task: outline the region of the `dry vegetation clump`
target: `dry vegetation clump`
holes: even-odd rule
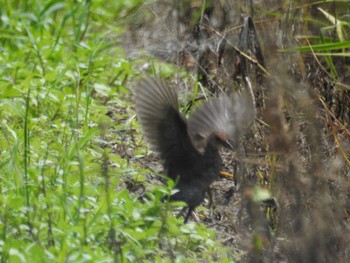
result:
[[[203,221],[216,230],[223,244],[232,246],[233,257],[244,262],[349,262],[350,224],[350,134],[349,127],[350,113],[349,58],[318,56],[311,52],[280,52],[283,50],[320,43],[320,32],[326,35],[329,42],[336,42],[340,40],[335,30],[324,31],[323,27],[328,21],[317,8],[321,8],[338,17],[349,11],[345,3],[337,2],[330,4],[306,4],[301,1],[276,1],[274,5],[256,0],[252,17],[250,1],[183,1],[160,1],[151,5],[145,5],[139,12],[140,16],[131,26],[125,41],[133,39],[135,46],[127,51],[135,56],[135,51],[146,50],[146,58],[156,58],[161,61],[177,65],[179,73],[189,72],[191,77],[199,82],[203,92],[192,92],[194,102],[209,94],[214,96],[223,90],[227,92],[252,87],[256,104],[256,118],[255,125],[238,146],[236,153],[225,153],[225,170],[235,174],[235,183],[228,182],[224,179],[214,183],[212,192],[215,200],[215,221],[210,220],[208,215],[202,215]],[[183,87],[189,86],[177,77],[176,81]]]

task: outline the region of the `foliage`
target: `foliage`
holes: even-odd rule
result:
[[[139,132],[139,126],[136,121],[131,107],[129,90],[126,86],[127,80],[138,75],[133,66],[125,57],[124,51],[117,45],[126,26],[120,23],[144,1],[92,1],[88,0],[62,1],[58,0],[46,1],[41,0],[11,1],[1,0],[0,105],[1,133],[0,140],[1,157],[0,162],[0,258],[2,262],[112,262],[143,261],[150,260],[158,262],[179,261],[184,258],[202,259],[209,258],[221,251],[213,240],[214,234],[201,224],[183,224],[182,219],[174,217],[172,204],[163,200],[171,193],[172,185],[157,187],[147,193],[144,200],[122,187],[127,175],[132,175],[142,183],[143,173],[138,164],[129,161],[121,152],[112,152],[112,146],[103,139],[109,135],[117,142],[122,142],[135,127]],[[136,154],[143,155],[145,150],[139,134],[135,139],[127,142],[136,149]],[[111,104],[116,108],[115,123],[106,113]]]

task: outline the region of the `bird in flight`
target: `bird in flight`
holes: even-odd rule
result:
[[[143,130],[144,135],[152,150],[158,153],[163,164],[167,176],[177,182],[176,187],[179,191],[172,195],[171,199],[185,202],[188,206],[188,211],[185,217],[185,223],[193,211],[203,201],[205,193],[213,181],[219,178],[219,174],[222,166],[222,161],[219,151],[219,147],[233,148],[233,146],[245,132],[254,118],[254,108],[251,97],[247,92],[230,96],[223,94],[216,98],[211,98],[206,102],[187,119],[183,115],[179,110],[177,90],[168,86],[162,79],[147,77],[142,79],[133,90],[135,97],[135,106],[138,118]]]

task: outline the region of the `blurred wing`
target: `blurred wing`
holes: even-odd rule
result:
[[[187,131],[187,124],[179,112],[178,107],[177,94],[175,90],[167,86],[163,81],[152,78],[144,78],[134,90],[135,96],[135,105],[138,118],[143,128],[144,135],[154,151],[159,152],[161,157],[164,161],[164,167],[168,170],[168,174],[171,178],[175,179],[177,175],[182,175],[192,167],[199,154],[193,146]]]
[[[250,96],[247,91],[246,93],[236,94],[230,97],[224,94],[223,94],[217,98],[212,98],[198,109],[188,120],[188,126],[189,134],[196,147],[204,147],[206,140],[213,132],[222,133],[229,137],[233,142],[237,142],[252,122],[254,117],[254,107]]]
[[[139,84],[133,90],[135,97],[135,106],[138,118],[142,126],[144,135],[146,138],[152,149],[159,152],[160,151],[158,126],[166,117],[166,110],[173,107],[177,112],[178,106],[177,93],[175,89],[172,89],[168,86],[162,81],[158,79],[148,77],[141,80]]]

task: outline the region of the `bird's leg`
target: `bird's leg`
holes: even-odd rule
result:
[[[192,215],[196,222],[198,223],[202,222],[201,221],[197,215],[194,211],[194,207],[188,207],[188,211],[185,217],[184,216],[184,221],[185,225],[187,223],[190,216]],[[182,214],[186,208],[187,207],[183,208],[180,212],[178,216],[180,216],[180,214]]]
[[[213,197],[212,193],[210,189],[207,190],[207,191],[209,199],[209,215],[212,222],[216,221],[215,220],[214,215],[214,206]]]
[[[184,223],[186,224],[189,217],[190,217],[191,213],[191,212],[194,210],[189,207],[183,207],[179,213],[178,213],[176,217],[184,216],[183,215],[186,209],[188,209],[188,210],[185,217]]]
[[[179,213],[178,213],[176,217],[178,218],[178,217],[182,216],[184,219],[184,223],[188,223],[187,222],[192,212],[194,215],[193,207],[191,210],[191,208],[187,206],[188,207],[183,207]],[[184,216],[186,209],[187,211],[187,212],[185,216]],[[198,218],[196,215],[194,216]]]
[[[189,218],[189,217],[191,214],[193,210],[193,208],[192,210],[189,206],[188,211],[184,219],[184,223],[186,224]]]

